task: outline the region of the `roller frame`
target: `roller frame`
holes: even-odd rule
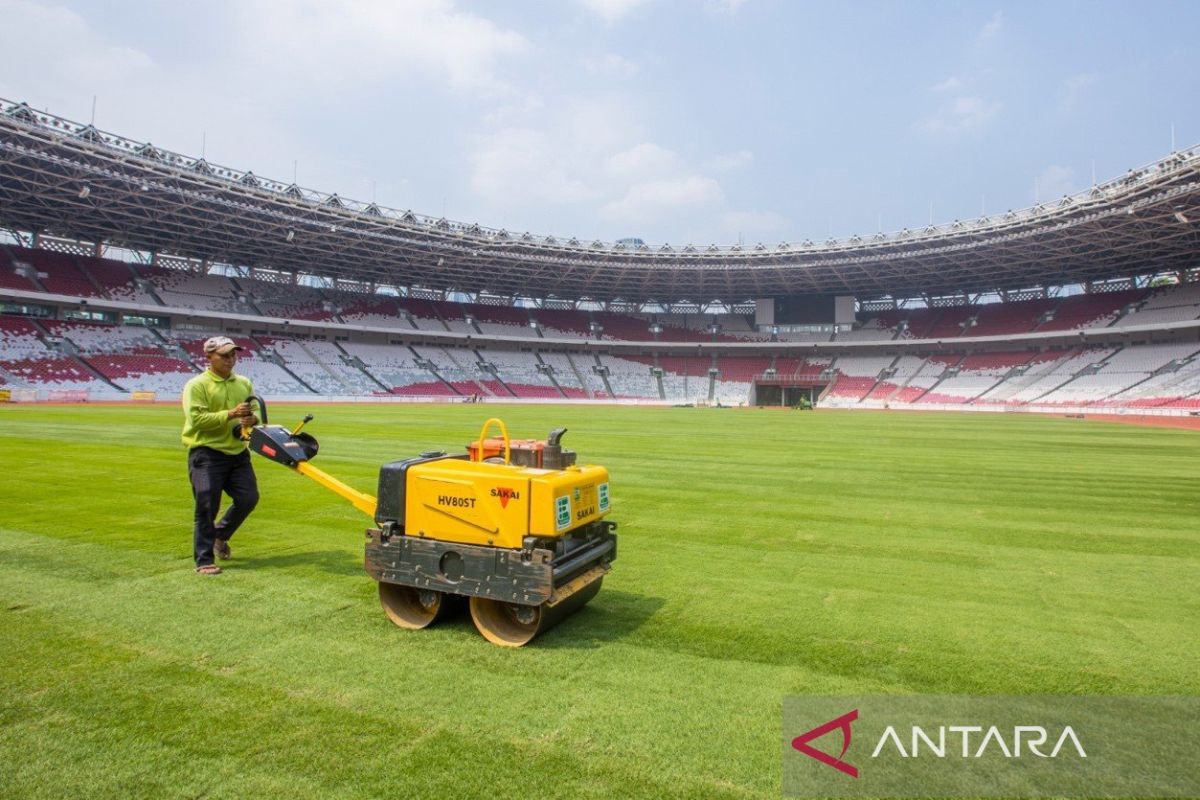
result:
[[[572,533],[585,539],[583,544],[557,556],[554,551],[540,547],[510,549],[470,545],[392,533],[387,525],[366,530],[365,570],[376,581],[472,597],[483,597],[499,601],[534,606],[557,603],[556,591],[585,572],[601,568],[597,580],[610,569],[610,564],[616,557],[615,523],[604,520],[590,524]],[[457,554],[458,559],[446,558],[448,554]],[[450,568],[443,571],[443,562]],[[461,573],[453,566],[456,561]]]

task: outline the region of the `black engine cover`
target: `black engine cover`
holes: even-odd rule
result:
[[[391,522],[403,527],[405,517],[406,475],[408,468],[414,465],[441,460],[452,459],[465,460],[469,458],[468,454],[449,455],[444,452],[438,451],[423,454],[419,456],[387,463],[380,468],[377,495],[377,507],[375,517],[376,523],[382,525]]]

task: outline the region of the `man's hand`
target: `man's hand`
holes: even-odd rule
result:
[[[252,427],[258,424],[259,422],[258,418],[252,413],[241,418],[241,425],[245,427]]]
[[[227,417],[231,419],[237,417],[253,416],[253,412],[249,402],[243,402],[231,409],[227,413]]]

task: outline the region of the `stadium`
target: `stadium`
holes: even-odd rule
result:
[[[779,405],[800,402],[861,408],[1083,409],[1181,414],[1200,407],[1200,291],[1195,288],[1200,212],[1200,155],[1189,149],[1054,203],[980,219],[854,241],[676,249],[512,233],[365,204],[215,165],[4,101],[4,211],[15,243],[4,250],[5,348],[0,377],[19,397],[87,399],[174,396],[204,361],[197,345],[216,331],[237,337],[248,356],[241,369],[270,396],[539,399]],[[130,254],[131,260],[105,258],[110,251]]]
[[[851,240],[729,247],[648,247],[503,231],[380,207],[255,176],[3,101],[3,210],[13,240],[3,250],[4,347],[0,378],[18,398],[105,399],[175,395],[203,361],[197,345],[215,331],[235,336],[247,353],[241,368],[263,392],[277,397],[530,400],[793,405],[803,399],[819,406],[1183,413],[1200,407],[1200,291],[1195,287],[1200,211],[1200,153],[1184,149],[1075,196],[1006,214]]]
[[[582,240],[565,233],[513,231],[370,203],[152,145],[137,130],[113,132],[15,100],[0,99],[0,551],[1,796],[22,797],[780,797],[792,736],[784,698],[900,696],[1180,697],[1200,692],[1194,654],[1200,557],[1194,477],[1200,424],[1200,147],[1182,148],[1078,192],[1006,212],[866,236],[729,245]],[[374,562],[391,529],[368,528],[364,575],[363,520],[341,499],[255,457],[262,495],[219,579],[195,577],[188,548],[193,503],[179,439],[180,391],[206,368],[205,340],[226,335],[241,348],[236,365],[280,421],[320,436],[320,465],[351,487],[382,489],[391,464],[461,453],[488,417],[502,418],[516,441],[563,428],[581,466],[610,474],[621,557],[570,614],[525,647],[503,647],[466,613],[415,626],[397,620]],[[971,796],[1039,796],[1014,787]]]

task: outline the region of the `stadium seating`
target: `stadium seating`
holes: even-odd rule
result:
[[[477,379],[483,374],[475,365],[478,361],[473,352],[462,348],[412,345],[412,350],[429,364],[432,373],[454,388],[458,394],[467,395],[479,394],[492,397],[495,393]]]
[[[865,314],[853,331],[782,334],[784,342],[931,340],[943,341],[943,352],[934,356],[857,353],[800,356],[682,355],[657,352],[649,345],[640,353],[615,355],[571,354],[539,348],[541,338],[705,343],[764,340],[744,314],[643,314],[527,308],[357,293],[194,272],[167,266],[148,267],[104,258],[0,245],[0,287],[195,309],[391,328],[400,336],[409,330],[470,334],[473,348],[273,336],[235,336],[244,349],[237,370],[251,377],[260,391],[275,395],[362,395],[386,392],[411,396],[472,396],[549,399],[607,397],[688,401],[745,402],[757,378],[773,368],[777,377],[827,387],[825,399],[834,404],[1100,405],[1131,408],[1191,408],[1200,396],[1200,343],[1158,344],[972,352],[970,339],[1089,328],[1153,326],[1200,319],[1200,283],[1011,302],[895,310]],[[200,344],[212,333],[158,330],[138,326],[0,316],[0,380],[9,385],[115,392],[143,389],[169,394],[205,364]],[[16,262],[30,265],[34,280],[15,272]],[[508,338],[527,341],[524,351]],[[345,339],[368,338],[352,331]],[[596,367],[607,367],[607,383]]]
[[[1200,317],[1200,283],[1180,286],[1161,287],[1153,292],[1150,297],[1129,314],[1116,321],[1113,327],[1120,327],[1134,325],[1149,325],[1194,320]]]
[[[658,384],[651,372],[651,368],[645,364],[615,356],[602,356],[597,359],[602,367],[608,367],[608,381],[616,398],[660,398]]]
[[[496,367],[498,377],[519,396],[534,397],[561,397],[552,380],[538,368],[541,363],[533,352],[509,350],[501,348],[490,348],[475,351],[480,358],[475,363],[487,363]],[[504,396],[508,391],[496,392],[486,379],[485,384],[497,394]],[[478,375],[484,378],[490,373],[477,371]],[[521,391],[517,391],[517,386],[522,387]]]
[[[894,311],[871,314],[857,327],[851,330],[838,332],[834,338],[835,341],[882,341],[895,339],[898,332],[898,327],[902,317],[901,312]]]
[[[554,338],[596,338],[591,335],[589,325],[590,320],[587,314],[583,312],[545,309],[531,310],[531,317],[539,323],[546,331],[546,336]]]
[[[124,355],[101,353],[87,358],[89,364],[111,382],[126,391],[152,391],[169,395],[179,395],[186,381],[197,374],[190,363],[160,355]]]
[[[717,367],[721,380],[743,383],[752,383],[754,379],[764,374],[772,366],[772,359],[768,357],[730,356],[717,356]]]
[[[838,357],[835,363],[836,377],[829,390],[828,397],[854,401],[860,401],[871,392],[882,373],[890,367],[895,360],[895,356],[886,355],[882,356],[849,355]]]
[[[385,296],[372,296],[356,300],[343,306],[339,315],[345,323],[382,327],[391,327],[412,330],[413,326],[403,315],[394,298]]]
[[[965,335],[971,337],[1012,335],[1032,332],[1038,325],[1043,317],[1058,305],[1058,301],[1053,299],[1037,299],[1025,301],[1004,303],[983,304],[975,307],[976,318],[973,326],[968,329]]]
[[[22,260],[28,259],[37,273],[38,280],[47,292],[78,297],[99,297],[104,296],[103,290],[92,282],[79,267],[75,256],[69,254],[37,249],[20,251]]]
[[[1106,327],[1114,321],[1125,307],[1138,304],[1146,294],[1140,290],[1129,290],[1105,293],[1074,295],[1064,298],[1057,308],[1053,310],[1053,319],[1043,323],[1035,330],[1042,332],[1077,329],[1088,327]]]
[[[1151,378],[1154,373],[1176,360],[1189,358],[1200,352],[1200,343],[1161,345],[1147,345],[1123,348],[1110,354],[1094,373],[1079,376],[1038,400],[1039,403],[1082,405],[1090,405],[1125,394]]]
[[[252,313],[252,309],[237,300],[234,287],[227,278],[213,274],[203,275],[195,273],[155,267],[138,267],[139,275],[153,285],[154,294],[167,306],[213,311],[240,313]]]
[[[134,280],[134,273],[130,266],[122,261],[112,259],[87,256],[76,256],[75,260],[80,269],[94,284],[100,288],[103,296],[116,299],[115,291],[133,284]]]
[[[568,397],[579,398],[586,398],[598,392],[600,396],[604,396],[603,384],[590,368],[595,363],[584,356],[573,357],[565,353],[546,351],[539,351],[539,358],[553,369],[554,380]]]
[[[360,343],[346,342],[341,345],[346,353],[353,358],[358,358],[364,365],[367,372],[394,393],[397,388],[428,382],[431,376],[428,370],[416,364],[413,352],[403,345],[389,345],[374,343]]]
[[[0,358],[19,359],[35,357],[41,354],[52,355],[51,351],[47,348],[42,339],[43,333],[32,321],[20,317],[0,316]]]
[[[237,284],[243,290],[242,294],[264,316],[289,319],[338,322],[340,321],[330,309],[336,304],[326,298],[319,290],[311,287],[262,282],[238,277]]]
[[[441,381],[425,381],[392,388],[391,394],[399,396],[422,397],[443,397],[460,396],[460,393]]]
[[[160,346],[162,340],[147,328],[134,326],[65,321],[48,321],[43,324],[51,336],[67,339],[73,343],[81,353],[146,354],[154,355],[162,353]]]
[[[956,306],[931,310],[933,319],[932,323],[914,338],[922,338],[940,340],[960,337],[966,335],[974,335],[967,332],[971,323],[977,312],[973,306]]]
[[[16,272],[18,258],[14,257],[14,252],[19,253],[19,249],[0,246],[0,287],[29,291],[38,291],[39,287],[23,275]]]
[[[383,387],[373,381],[359,369],[347,363],[343,353],[334,344],[320,341],[260,337],[260,340],[268,351],[281,359],[283,366],[316,393],[326,395],[349,395],[368,394],[383,391]]]
[[[88,371],[77,359],[65,357],[51,356],[42,358],[8,359],[0,359],[0,367],[17,379],[28,385],[50,390],[92,391],[101,388],[95,375]]]

